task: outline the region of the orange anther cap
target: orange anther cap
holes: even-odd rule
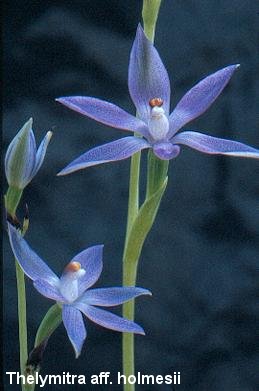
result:
[[[76,272],[81,269],[81,264],[79,262],[73,261],[71,262],[67,265],[65,269],[67,273],[68,272]]]
[[[160,98],[154,98],[149,101],[149,105],[153,108],[154,107],[161,107],[163,104],[163,100]]]

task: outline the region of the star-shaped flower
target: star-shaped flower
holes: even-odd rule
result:
[[[121,129],[138,133],[143,137],[130,136],[93,148],[76,159],[61,171],[58,175],[64,175],[94,165],[128,158],[138,151],[151,147],[156,156],[164,160],[175,158],[179,153],[181,144],[185,145],[207,154],[218,154],[243,157],[259,158],[259,150],[238,142],[213,137],[200,133],[192,131],[177,132],[188,123],[198,117],[207,110],[222,91],[239,65],[230,65],[203,79],[186,93],[177,105],[171,114],[169,114],[170,104],[170,84],[168,75],[157,51],[151,42],[147,39],[141,26],[139,24],[130,57],[128,84],[131,97],[137,109],[137,117],[131,115],[115,105],[92,97],[75,96],[58,98],[57,101],[78,112],[106,125]]]
[[[85,250],[76,255],[73,259],[65,268],[60,278],[50,269],[47,265],[29,246],[18,231],[8,222],[8,230],[11,247],[16,258],[24,272],[33,282],[34,287],[44,296],[54,300],[62,306],[62,314],[63,322],[70,340],[75,350],[76,358],[80,354],[86,335],[86,330],[83,319],[82,313],[90,320],[106,328],[122,332],[130,332],[144,335],[145,333],[142,327],[133,322],[98,307],[101,306],[105,307],[116,306],[142,295],[151,295],[151,292],[145,289],[137,287],[120,287],[89,289],[98,279],[102,271],[103,264],[102,259],[103,245],[96,245]]]

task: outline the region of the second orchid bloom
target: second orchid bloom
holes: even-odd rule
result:
[[[50,269],[47,265],[29,246],[18,231],[10,224],[8,224],[9,237],[12,249],[16,258],[24,272],[33,282],[35,288],[44,296],[57,302],[62,308],[62,318],[69,338],[75,351],[76,357],[79,356],[85,339],[87,334],[82,315],[82,313],[90,320],[97,324],[109,329],[122,332],[127,332],[145,335],[143,328],[134,322],[118,316],[103,309],[97,308],[100,306],[105,307],[116,306],[142,295],[151,295],[151,292],[145,289],[136,287],[120,287],[88,289],[94,285],[99,278],[103,267],[102,257],[103,245],[96,245],[85,250],[76,255],[73,259],[65,268],[60,278]]]

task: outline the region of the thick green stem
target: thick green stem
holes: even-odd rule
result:
[[[136,282],[137,270],[140,252],[146,236],[149,231],[150,226],[143,235],[143,240],[139,246],[140,250],[136,252],[136,255],[132,257],[131,247],[130,233],[134,229],[134,225],[139,213],[139,178],[141,153],[139,152],[132,157],[131,162],[130,174],[129,191],[128,214],[127,227],[124,250],[123,261],[123,286],[135,286]],[[153,42],[155,33],[155,28],[161,1],[162,0],[144,0],[143,3],[142,15],[144,24],[144,30],[148,38]],[[134,356],[134,334],[128,333],[123,333],[123,371],[126,378],[135,373]],[[130,320],[134,320],[135,306],[134,300],[133,300],[123,305],[123,316]],[[134,391],[136,386],[128,383],[124,385],[124,391]],[[151,193],[148,189],[151,188],[148,184],[147,189],[147,194],[151,195]],[[152,192],[155,191],[155,186],[152,186]],[[148,182],[153,181],[149,177]],[[162,177],[165,178],[166,174]]]

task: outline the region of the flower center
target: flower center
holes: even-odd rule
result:
[[[163,107],[162,109],[163,101],[161,98],[154,98],[149,101],[150,108],[151,107],[149,123],[149,132],[152,137],[154,141],[158,141],[166,139],[169,129],[169,122],[167,116],[166,117]]]
[[[68,302],[72,302],[77,299],[79,294],[78,287],[78,281],[86,272],[82,267],[81,269],[81,265],[79,262],[73,261],[66,266],[62,275],[60,279],[60,291],[64,298],[68,300]]]

